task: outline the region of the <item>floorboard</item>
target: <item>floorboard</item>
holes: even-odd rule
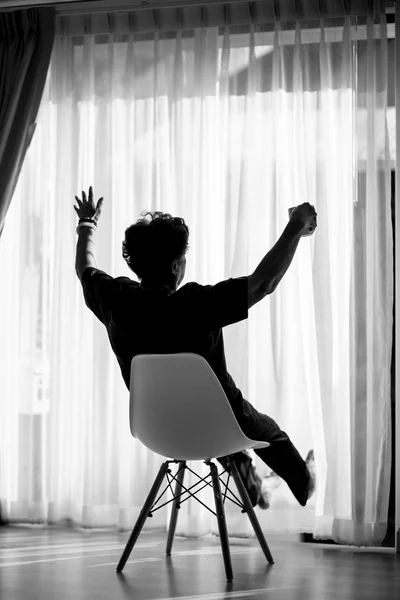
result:
[[[211,535],[200,539],[175,538],[172,557],[165,556],[166,533],[158,531],[142,533],[122,574],[117,574],[115,569],[129,534],[112,531],[89,531],[69,529],[4,526],[0,528],[0,600],[125,600],[132,598],[136,600],[217,600],[226,598],[282,600],[400,600],[400,556],[390,549],[358,549],[347,547],[316,544],[302,544],[293,536],[266,535],[275,563],[268,566],[256,539],[230,538],[234,576],[233,583],[226,582],[223,561],[218,538]]]

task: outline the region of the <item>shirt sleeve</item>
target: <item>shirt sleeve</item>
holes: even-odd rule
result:
[[[213,331],[241,321],[248,318],[248,277],[240,277],[238,278],[231,278],[214,285],[199,286],[198,295],[198,315],[202,323],[202,327],[209,331]]]
[[[103,323],[108,320],[115,297],[118,290],[119,286],[115,279],[103,271],[96,268],[88,267],[83,273],[81,280],[85,302],[87,306],[97,317]]]

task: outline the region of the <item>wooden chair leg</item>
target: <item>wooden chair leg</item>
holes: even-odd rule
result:
[[[228,535],[226,523],[224,507],[218,474],[218,469],[214,463],[208,462],[210,469],[213,487],[216,511],[221,545],[227,580],[229,581],[233,581],[233,575]]]
[[[169,466],[168,460],[162,464],[151,489],[130,536],[116,569],[117,572],[121,572],[123,569],[128,559],[140,533],[147,518],[150,510],[156,498],[158,492]]]
[[[227,457],[229,467],[237,488],[250,520],[264,554],[270,564],[274,563],[271,553],[252,505],[235,463],[230,457]]]
[[[168,535],[166,549],[166,555],[170,557],[172,548],[177,521],[178,515],[178,510],[180,509],[181,499],[179,498],[173,501],[171,514],[169,526],[168,531]],[[184,478],[186,466],[186,461],[179,462],[179,466],[175,488],[175,497],[179,496],[182,490],[182,486]]]

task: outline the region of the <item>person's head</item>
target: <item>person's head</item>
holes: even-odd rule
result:
[[[125,231],[125,236],[122,246],[122,254],[129,267],[137,276],[143,287],[157,287],[166,286],[175,290],[180,284],[184,277],[186,266],[186,254],[189,248],[189,230],[183,218],[173,217],[169,214],[157,211],[149,212],[141,212],[143,218],[139,220]],[[150,220],[145,217],[150,214]]]

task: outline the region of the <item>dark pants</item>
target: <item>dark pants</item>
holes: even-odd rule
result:
[[[310,475],[306,464],[286,433],[282,431],[274,420],[266,415],[258,412],[251,404],[242,398],[240,403],[231,404],[237,420],[244,434],[253,440],[270,442],[270,447],[254,450],[257,455],[280,477],[286,482],[300,505],[305,506],[308,498],[308,492],[310,480]],[[254,477],[249,468],[249,456],[244,452],[239,452],[231,456],[237,465],[245,486],[249,492],[254,492]],[[227,462],[222,457],[217,459],[225,468]]]

